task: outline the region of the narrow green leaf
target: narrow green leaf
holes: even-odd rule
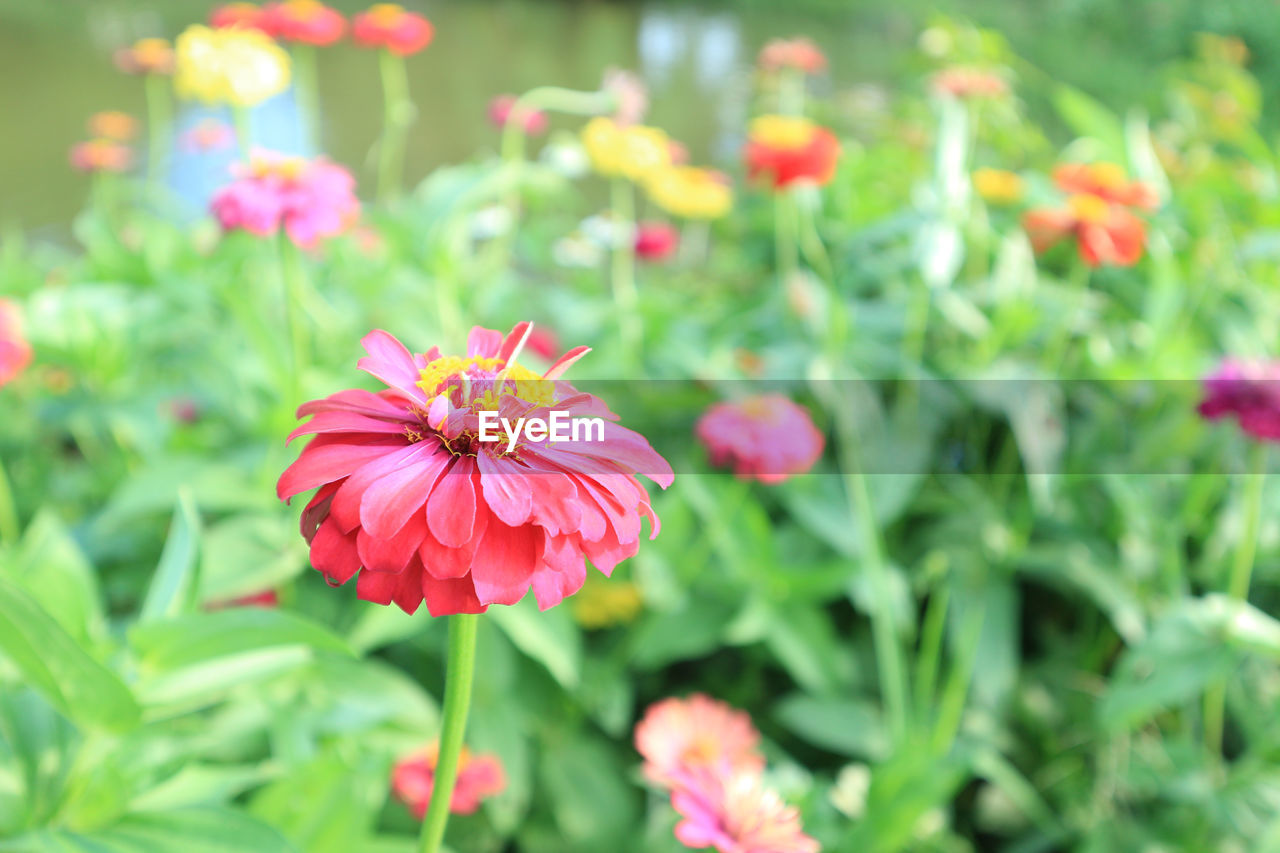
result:
[[[182,488],[179,493],[168,538],[139,616],[139,622],[143,624],[187,612],[194,606],[198,585],[198,565],[197,561],[200,533],[199,516],[188,489]]]

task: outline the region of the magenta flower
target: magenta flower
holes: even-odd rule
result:
[[[1280,363],[1225,359],[1216,370],[1204,380],[1205,397],[1197,409],[1203,417],[1212,420],[1234,415],[1244,432],[1263,441],[1280,441]]]
[[[449,811],[455,814],[472,814],[478,809],[482,801],[502,792],[506,786],[506,777],[502,764],[496,756],[487,754],[473,754],[464,746],[460,754],[455,787],[450,800]],[[433,742],[420,753],[404,758],[394,766],[391,783],[393,795],[404,804],[419,821],[425,816],[434,786],[435,774],[439,753],[439,742]]]
[[[303,248],[312,248],[324,239],[343,233],[358,220],[360,206],[354,194],[355,180],[346,169],[323,158],[309,160],[267,152],[256,152],[248,168],[239,171],[237,179],[216,194],[210,207],[225,230],[244,230],[261,237],[272,236],[282,228],[292,242]]]
[[[699,419],[695,428],[696,435],[708,449],[711,463],[717,466],[732,466],[737,477],[772,484],[784,481],[791,476],[809,471],[823,452],[824,439],[806,410],[782,395],[769,394],[713,405]]]
[[[516,110],[518,100],[516,96],[507,94],[497,96],[490,101],[488,109],[488,115],[491,122],[499,128],[504,128],[509,121],[519,120],[524,134],[528,136],[536,136],[546,132],[548,125],[548,118],[545,112],[533,109],[519,109],[518,114],[513,114]]]
[[[634,249],[637,257],[646,261],[657,262],[669,259],[675,252],[679,244],[679,233],[675,227],[666,222],[643,222],[638,225],[635,232]]]
[[[694,849],[714,848],[719,853],[817,853],[820,849],[819,842],[803,833],[798,810],[786,805],[775,792],[765,789],[758,775],[750,773],[723,774],[707,768],[690,772],[672,794],[672,806],[683,817],[675,829],[675,835],[682,844]]]
[[[703,694],[694,694],[686,698],[669,698],[651,705],[634,731],[636,749],[645,759],[645,774],[652,782],[669,787],[695,769],[710,768],[725,772],[748,771],[758,773],[764,768],[764,761],[758,750],[760,737],[748,714]]]
[[[23,334],[21,315],[16,304],[0,298],[0,387],[4,386],[21,374],[32,360],[33,351]]]
[[[302,515],[302,532],[310,544],[311,563],[334,586],[358,576],[357,596],[414,612],[424,599],[432,615],[483,612],[489,604],[515,604],[532,588],[540,609],[551,607],[583,586],[587,559],[604,574],[638,551],[643,518],[649,518],[653,539],[660,527],[638,473],[666,488],[674,479],[670,466],[641,435],[621,427],[603,402],[559,377],[590,349],[580,346],[562,355],[542,377],[516,362],[532,326],[520,322],[508,336],[475,326],[470,333],[466,356],[444,356],[436,349],[413,355],[394,337],[379,329],[362,340],[369,355],[356,365],[390,386],[377,393],[352,388],[301,406],[298,415],[312,418],[290,436],[314,435],[296,462],[283,473],[276,488],[282,500],[318,488]],[[563,421],[580,423],[563,440],[533,431],[537,423],[559,430],[570,428]],[[516,427],[514,433],[491,422],[495,414]]]

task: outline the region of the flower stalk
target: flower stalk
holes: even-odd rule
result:
[[[316,47],[308,44],[296,44],[293,48],[292,61],[296,99],[303,130],[303,135],[309,154],[319,150],[319,106]]]
[[[613,178],[611,186],[611,210],[613,223],[616,229],[612,252],[611,279],[615,304],[618,311],[621,338],[625,362],[633,367],[639,364],[643,335],[642,321],[639,310],[639,299],[635,279],[635,201],[632,187],[623,177]]]
[[[404,170],[404,156],[408,130],[414,118],[414,106],[409,94],[407,68],[404,57],[383,49],[380,53],[380,72],[384,95],[384,130],[379,146],[379,156],[377,186],[378,199],[385,202],[398,194]]]
[[[300,404],[302,400],[302,377],[308,362],[307,354],[309,347],[307,332],[301,315],[306,289],[305,273],[299,251],[286,234],[282,232],[279,238],[279,256],[285,316],[290,346],[290,361],[287,405],[291,408]]]
[[[1228,577],[1227,594],[1232,600],[1244,602],[1247,598],[1260,529],[1267,457],[1267,445],[1257,441],[1251,450],[1248,471],[1245,475],[1243,503],[1244,520],[1241,536],[1234,551]],[[1204,733],[1206,748],[1214,755],[1221,755],[1225,715],[1226,681],[1218,680],[1207,689],[1204,701]]]
[[[449,617],[449,640],[442,728],[431,797],[424,819],[420,839],[420,853],[438,853],[442,844],[449,816],[469,709],[474,671],[478,618],[477,614],[458,613]]]
[[[232,105],[231,109],[239,153],[244,162],[250,162],[252,147],[252,121],[250,112],[248,107],[241,105]]]
[[[147,159],[148,183],[153,194],[157,191],[164,178],[169,160],[169,130],[172,118],[172,102],[167,78],[156,74],[148,74],[144,83],[147,108],[148,134],[148,155]]]
[[[19,520],[12,490],[2,458],[0,460],[0,544],[13,545],[17,543],[20,532]]]

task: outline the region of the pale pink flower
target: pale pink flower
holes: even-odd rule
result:
[[[636,750],[645,758],[645,774],[653,782],[670,787],[692,769],[709,767],[728,772],[738,770],[760,772],[765,763],[758,751],[760,736],[747,713],[700,693],[684,698],[668,698],[650,706],[634,732]]]
[[[784,481],[791,476],[809,471],[822,454],[825,442],[823,434],[815,427],[808,411],[780,394],[769,394],[716,404],[709,408],[698,421],[695,428],[696,435],[708,449],[711,463],[717,466],[731,466],[738,477],[773,484]]]
[[[506,786],[506,779],[502,764],[496,756],[487,754],[472,754],[464,745],[459,757],[457,776],[449,807],[450,812],[463,815],[475,813],[482,801],[502,792]],[[419,753],[402,759],[394,767],[391,784],[394,796],[420,821],[425,816],[434,786],[439,750],[439,742],[434,742]]]
[[[179,146],[186,153],[204,153],[225,150],[235,146],[235,130],[230,124],[216,119],[206,118],[182,133],[179,138]]]
[[[676,839],[692,849],[714,848],[719,853],[818,853],[821,845],[803,832],[798,810],[789,806],[774,792],[765,788],[758,774],[740,772],[727,774],[706,768],[690,771],[673,792],[672,805],[682,819],[675,828]]]

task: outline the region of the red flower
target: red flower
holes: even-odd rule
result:
[[[1132,266],[1142,257],[1146,236],[1144,223],[1127,209],[1107,202],[1096,195],[1082,195],[1069,197],[1066,209],[1037,209],[1029,211],[1023,216],[1023,224],[1037,253],[1044,252],[1067,237],[1075,237],[1080,256],[1088,266]]]
[[[488,112],[490,121],[501,129],[514,118],[512,114],[517,105],[518,98],[510,94],[498,95],[490,101]],[[523,132],[529,136],[535,136],[544,133],[548,126],[548,118],[545,112],[531,109],[521,109],[520,119]]]
[[[739,479],[754,479],[767,484],[780,483],[793,475],[808,472],[822,454],[825,441],[805,409],[780,394],[772,394],[712,405],[698,421],[695,428],[696,435],[708,449],[711,463],[718,466],[731,465]]]
[[[354,16],[352,24],[353,39],[361,46],[373,48],[382,48],[401,56],[407,56],[419,52],[431,42],[435,31],[432,24],[424,17],[407,11],[397,4],[379,3]]]
[[[803,118],[777,115],[756,117],[751,123],[744,155],[749,177],[769,179],[775,189],[782,189],[798,182],[805,181],[821,185],[828,183],[834,175],[840,151],[839,142],[831,132]]]
[[[242,27],[256,29],[272,34],[266,12],[263,8],[254,3],[248,2],[233,2],[214,7],[209,16],[209,23],[213,28]]]
[[[32,349],[24,337],[19,309],[16,304],[0,298],[0,387],[6,385],[18,376],[32,361]]]
[[[459,756],[457,776],[449,807],[450,812],[465,815],[475,813],[483,800],[502,792],[506,786],[506,779],[502,764],[497,757],[489,754],[474,755],[464,746]],[[392,789],[394,796],[408,807],[410,812],[420,821],[425,816],[434,786],[434,778],[439,752],[439,742],[434,742],[417,754],[403,759],[395,765],[392,775]]]
[[[825,55],[811,40],[801,37],[791,39],[774,39],[767,43],[761,51],[758,58],[758,65],[765,71],[774,72],[785,69],[794,69],[810,75],[817,74],[826,69],[827,63]]]
[[[1151,210],[1157,206],[1158,201],[1155,191],[1145,183],[1135,180],[1128,180],[1120,167],[1112,163],[1067,163],[1059,165],[1054,171],[1053,178],[1058,187],[1066,193],[1092,195],[1111,203]]]
[[[1207,419],[1214,420],[1235,415],[1242,430],[1250,436],[1265,441],[1280,442],[1280,364],[1274,363],[1226,359],[1204,382],[1206,397],[1198,406],[1199,413]]]
[[[332,45],[344,35],[346,28],[346,20],[340,12],[316,0],[284,0],[280,2],[269,3],[263,10],[265,29],[283,41],[320,46]]]
[[[515,362],[531,328],[522,322],[507,335],[478,327],[471,329],[466,356],[442,356],[437,348],[415,356],[386,331],[373,331],[362,340],[369,355],[357,365],[390,386],[378,394],[353,388],[301,406],[299,417],[313,416],[289,436],[314,435],[298,459],[282,474],[276,490],[281,499],[319,488],[302,514],[301,529],[310,544],[311,563],[334,586],[358,576],[357,597],[414,612],[424,599],[432,615],[484,611],[489,604],[516,604],[532,588],[540,608],[553,606],[583,586],[586,559],[607,575],[620,561],[638,552],[642,519],[649,518],[652,539],[660,528],[638,473],[666,487],[674,479],[670,466],[641,435],[619,426],[603,402],[559,377],[589,349],[581,346],[562,355],[542,377]],[[554,411],[571,421],[592,418],[587,435],[563,439],[526,430],[514,439],[488,419],[495,413],[515,425],[521,417],[555,427]]]
[[[639,223],[636,230],[634,248],[637,257],[649,261],[662,261],[673,255],[679,245],[679,232],[674,226],[663,222]]]

